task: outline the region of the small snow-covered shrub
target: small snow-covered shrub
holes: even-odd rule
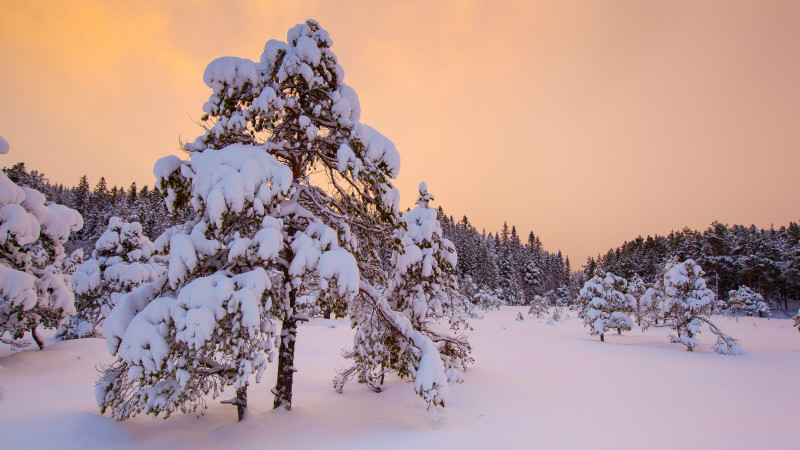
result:
[[[760,317],[771,315],[771,310],[769,306],[764,300],[761,294],[754,292],[747,286],[741,286],[736,290],[730,290],[727,304],[728,310],[731,314],[735,314],[742,312],[749,316],[757,315]]]

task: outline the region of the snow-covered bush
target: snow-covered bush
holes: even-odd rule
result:
[[[748,286],[741,286],[736,290],[729,291],[729,296],[727,304],[729,313],[734,314],[742,312],[749,316],[757,315],[760,317],[771,315],[771,310],[769,306],[764,300],[760,293],[753,292]]]
[[[136,222],[128,223],[116,217],[111,217],[107,229],[96,242],[91,258],[78,265],[71,279],[71,283],[75,296],[75,306],[77,313],[61,333],[64,338],[69,339],[98,335],[103,321],[115,306],[120,296],[145,283],[152,282],[164,273],[166,267],[151,260],[154,247],[152,242],[142,234],[142,226]]]
[[[291,410],[297,323],[308,317],[297,309],[299,299],[313,298],[322,311],[328,307],[338,315],[350,314],[357,330],[379,328],[392,330],[375,338],[376,345],[404,350],[405,370],[415,380],[415,390],[431,404],[442,404],[447,394],[448,369],[460,365],[450,347],[461,348],[461,342],[443,342],[391,306],[383,294],[385,286],[372,286],[371,280],[385,280],[378,250],[387,243],[399,252],[401,243],[392,237],[399,225],[399,193],[391,181],[399,173],[400,157],[393,143],[374,129],[360,122],[360,105],[355,91],[346,84],[328,33],[311,19],[288,30],[286,42],[268,41],[259,62],[233,57],[219,58],[208,65],[203,79],[212,90],[202,118],[206,132],[184,148],[191,156],[187,162],[173,156],[160,159],[153,172],[172,212],[190,203],[198,215],[184,225],[167,230],[154,244],[168,255],[168,274],[121,297],[102,330],[117,361],[102,377],[97,390],[102,410],[110,408],[118,420],[143,411],[154,414],[203,409],[203,395],[234,384],[241,419],[249,375],[263,373],[274,343],[279,347],[274,407]],[[424,254],[423,269],[434,261]],[[413,308],[414,317],[428,317]]]
[[[548,312],[549,307],[549,303],[545,297],[539,295],[535,295],[530,302],[530,307],[527,313],[531,315],[538,318],[544,317]]]
[[[497,310],[503,305],[502,292],[498,289],[491,289],[483,285],[473,297],[473,302],[476,306],[484,311]]]
[[[469,357],[470,348],[467,339],[461,332],[469,327],[464,318],[463,309],[457,301],[457,285],[453,274],[457,261],[454,245],[442,236],[442,228],[435,211],[428,203],[434,198],[428,193],[426,184],[422,182],[416,207],[401,216],[402,227],[397,236],[401,247],[391,255],[395,273],[385,294],[389,305],[410,323],[412,327],[437,345],[440,356],[440,362],[419,360],[415,348],[407,348],[401,339],[382,337],[396,332],[380,321],[374,320],[374,312],[370,309],[356,308],[353,320],[358,327],[353,351],[346,355],[355,361],[354,367],[341,372],[333,384],[340,392],[344,383],[356,373],[375,390],[380,390],[379,383],[385,373],[396,372],[401,378],[430,379],[432,383],[417,388],[418,393],[431,405],[444,406],[447,382],[460,382],[467,364],[473,360]],[[450,326],[451,334],[436,328],[443,320]],[[442,365],[446,378],[436,375],[441,369],[433,370],[431,365]]]
[[[582,307],[580,315],[584,320],[584,325],[588,327],[590,335],[600,335],[600,340],[604,341],[605,332],[614,327],[620,335],[622,331],[629,331],[632,327],[632,322],[628,314],[629,306],[624,292],[627,284],[624,279],[609,272],[607,273],[598,268],[597,275],[586,282],[581,290],[576,303]]]
[[[722,354],[738,354],[742,353],[737,341],[730,336],[725,334],[707,318],[711,313],[715,297],[714,292],[707,288],[703,270],[691,259],[679,263],[676,257],[666,263],[662,272],[654,284],[645,295],[645,301],[656,305],[660,316],[664,321],[663,325],[671,328],[676,333],[670,335],[671,342],[684,344],[688,351],[692,351],[700,343],[696,336],[704,322],[719,339],[714,347],[715,351]],[[654,325],[648,322],[645,327]]]
[[[62,325],[74,311],[74,298],[70,286],[69,275],[63,272],[62,263],[66,257],[63,247],[71,232],[79,230],[83,224],[80,214],[65,206],[48,202],[42,193],[31,188],[17,186],[2,173],[0,177],[0,341],[13,345],[27,332],[31,332],[34,341],[40,349],[45,345],[37,333],[37,327],[56,328]],[[8,151],[7,142],[2,150]]]

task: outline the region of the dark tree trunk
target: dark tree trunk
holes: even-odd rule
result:
[[[232,399],[223,401],[220,403],[227,404],[231,404],[237,406],[237,411],[238,421],[242,421],[246,415],[247,405],[247,384],[244,387],[236,389],[236,397]]]
[[[245,386],[236,390],[236,401],[238,421],[242,421],[244,419],[247,408],[247,386]]]
[[[600,335],[601,342],[604,342],[604,335],[602,332]]]
[[[296,370],[294,366],[294,360],[295,344],[297,332],[297,321],[294,315],[294,309],[296,298],[296,292],[293,288],[289,295],[290,307],[286,317],[282,323],[281,340],[279,350],[277,380],[276,385],[272,392],[275,396],[273,409],[282,408],[288,411],[291,410],[292,393],[293,375]]]
[[[621,328],[617,328],[618,334],[619,335],[621,335]]]
[[[32,337],[34,341],[39,348],[40,350],[44,348],[44,344],[37,331],[37,327],[34,327],[31,332]]]

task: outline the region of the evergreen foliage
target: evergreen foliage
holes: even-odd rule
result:
[[[79,230],[83,224],[80,214],[70,208],[46,200],[45,195],[28,185],[18,186],[5,173],[0,175],[0,341],[16,346],[26,332],[30,332],[40,350],[45,345],[37,333],[37,327],[56,328],[64,324],[68,317],[74,313],[74,297],[69,284],[68,264],[64,248],[70,233]],[[11,170],[11,177],[21,183],[42,180],[38,175],[30,176]]]

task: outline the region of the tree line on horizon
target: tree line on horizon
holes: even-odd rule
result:
[[[498,304],[530,305],[536,295],[543,296],[553,303],[573,303],[586,280],[593,278],[597,267],[628,279],[637,274],[647,283],[654,282],[665,261],[676,257],[681,261],[692,259],[700,265],[709,281],[709,286],[721,300],[726,300],[730,291],[746,286],[761,295],[776,308],[788,310],[790,301],[800,298],[800,224],[791,221],[788,226],[761,228],[736,224],[731,226],[715,221],[703,232],[687,228],[664,235],[638,237],[595,257],[589,257],[581,270],[573,270],[568,256],[546,250],[539,237],[531,230],[523,243],[515,225],[504,224],[499,231],[477,230],[466,215],[457,221],[440,205],[436,210],[445,237],[455,245],[459,257],[456,272],[461,291],[471,299],[478,297]],[[84,217],[84,228],[72,234],[65,248],[69,252],[81,247],[88,256],[98,239],[106,230],[110,217],[119,217],[128,222],[140,222],[143,236],[154,239],[171,226],[184,222],[192,213],[189,207],[170,214],[158,189],[146,185],[140,188],[133,182],[128,187],[110,186],[102,176],[92,188],[85,174],[74,187],[51,183],[41,171],[27,169],[23,162],[2,168],[11,181],[42,191],[49,200],[76,210]],[[387,257],[391,252],[385,249],[380,253]]]
[[[710,287],[720,300],[727,300],[731,292],[744,285],[763,296],[766,300],[777,308],[789,311],[789,302],[800,298],[800,226],[796,221],[776,229],[773,225],[769,229],[740,225],[728,225],[715,221],[703,232],[687,228],[662,236],[638,237],[610,250],[606,254],[588,258],[584,270],[586,277],[590,279],[598,268],[629,279],[638,274],[646,283],[654,282],[665,261],[676,257],[679,261],[694,260],[704,271]]]

